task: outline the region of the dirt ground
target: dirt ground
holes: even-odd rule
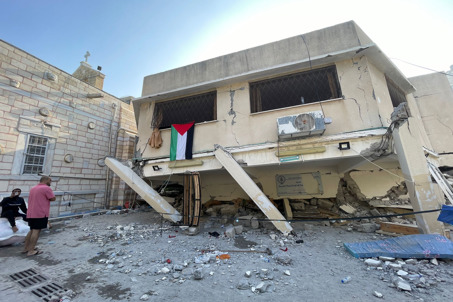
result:
[[[224,235],[226,226],[233,222],[210,218],[203,218],[197,234],[190,234],[167,221],[162,221],[154,211],[149,210],[117,214],[92,216],[54,222],[51,229],[43,233],[38,244],[44,254],[28,257],[20,253],[23,245],[0,247],[0,301],[48,301],[57,297],[64,301],[242,301],[272,301],[277,299],[287,301],[453,301],[453,261],[441,260],[434,264],[427,260],[418,260],[413,263],[403,263],[402,269],[396,270],[388,266],[370,267],[361,259],[354,258],[343,248],[343,243],[379,240],[387,237],[374,233],[362,233],[348,230],[348,226],[327,226],[298,222],[293,224],[297,237],[285,237],[277,232],[263,228],[253,229],[245,226],[242,234],[229,238]],[[415,272],[423,279],[411,280],[406,278],[411,290],[406,292],[394,286],[398,270],[407,271],[413,277]],[[11,276],[22,276],[29,271],[44,278],[25,288]],[[348,275],[352,278],[346,284],[340,281]],[[221,259],[224,252],[228,251],[229,259]],[[399,264],[397,259],[391,263]]]

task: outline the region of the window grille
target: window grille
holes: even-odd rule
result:
[[[402,89],[399,88],[393,81],[386,77],[386,80],[390,96],[393,106],[393,107],[397,107],[400,104],[407,101],[406,98],[406,96]]]
[[[338,98],[342,95],[337,75],[335,65],[329,67],[293,74],[252,83],[250,83],[250,100],[252,113],[316,102],[331,99]]]
[[[198,123],[215,120],[217,119],[216,112],[216,91],[172,100],[156,103],[153,116],[152,127],[163,129],[171,127],[171,124],[183,124],[195,121],[195,123]]]
[[[35,174],[42,173],[44,165],[47,148],[48,139],[44,137],[30,135],[29,138],[26,150],[23,168],[23,174]]]

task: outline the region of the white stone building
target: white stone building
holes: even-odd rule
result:
[[[110,173],[104,162],[105,156],[112,156],[122,159],[132,159],[135,141],[136,127],[130,98],[120,99],[102,90],[104,75],[99,71],[93,70],[87,62],[82,62],[75,74],[71,75],[0,39],[0,196],[7,196],[16,187],[21,188],[23,197],[27,200],[29,189],[38,183],[41,174],[50,175],[53,180],[52,188],[56,193],[57,201],[52,204],[51,213],[52,217],[88,211],[122,204],[134,198],[134,193]]]

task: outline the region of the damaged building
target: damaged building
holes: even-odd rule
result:
[[[386,214],[391,209],[422,211],[436,210],[445,202],[444,193],[431,176],[429,164],[437,170],[439,160],[414,96],[415,88],[382,51],[354,22],[345,23],[145,77],[141,97],[133,101],[138,127],[137,151],[139,155],[134,161],[136,169],[143,179],[142,185],[130,180],[130,173],[118,166],[113,169],[142,196],[152,195],[148,201],[160,212],[178,216],[175,200],[158,196],[169,185],[196,191],[197,185],[201,192],[201,202],[206,213],[213,215],[241,215],[241,209],[254,206],[281,231],[288,234],[292,229],[286,218],[328,217],[335,218]],[[173,125],[186,125],[192,122],[193,139],[188,142],[192,156],[172,158],[171,151]],[[422,233],[444,233],[444,226],[436,220],[438,213],[431,212],[415,216],[416,224]],[[196,185],[190,180],[197,174]],[[114,168],[113,160],[108,165]]]

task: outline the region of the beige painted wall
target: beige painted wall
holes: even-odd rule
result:
[[[325,135],[382,127],[381,119],[389,119],[392,106],[388,95],[377,100],[375,94],[385,95],[386,84],[373,87],[373,79],[370,74],[368,63],[364,56],[356,59],[337,62],[337,71],[340,76],[340,84],[345,99],[331,100],[323,102],[322,106],[318,103],[308,104],[253,114],[250,113],[249,89],[248,82],[217,88],[217,121],[198,124],[195,127],[193,149],[194,153],[213,149],[214,144],[219,144],[226,147],[273,142],[277,142],[277,118],[279,117],[313,111],[324,111],[326,117],[332,117],[333,123],[326,125]],[[138,147],[141,151],[144,158],[169,156],[171,129],[162,130],[163,146],[158,149],[153,149],[146,145],[152,132],[151,125],[153,105],[149,104],[141,104],[139,120],[139,140]],[[233,109],[237,116],[228,114]],[[232,102],[231,94],[234,93]],[[375,74],[379,73],[375,69]],[[382,78],[382,74],[377,74]]]

